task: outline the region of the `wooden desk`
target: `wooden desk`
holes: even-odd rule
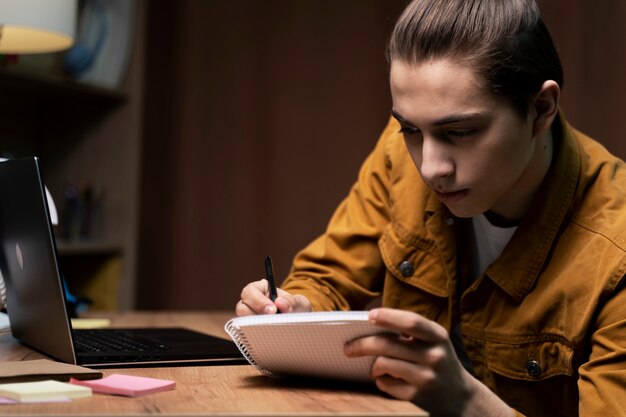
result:
[[[69,403],[0,405],[0,415],[24,414],[33,416],[46,415],[99,415],[103,416],[174,415],[285,416],[300,414],[308,416],[427,416],[425,412],[408,402],[391,399],[378,392],[375,387],[367,388],[341,383],[298,382],[291,380],[275,380],[262,375],[250,365],[205,366],[115,369],[103,370],[103,374],[120,373],[174,380],[178,384],[174,391],[158,393],[136,398],[129,398],[95,394],[91,398],[75,400]],[[111,315],[113,326],[182,326],[227,338],[222,326],[233,313],[198,313],[134,312]],[[44,356],[17,343],[10,334],[0,332],[0,360],[7,361],[40,359]]]

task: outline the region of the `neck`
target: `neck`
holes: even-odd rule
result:
[[[517,227],[519,224],[519,219],[510,219],[504,218],[498,214],[492,211],[488,211],[483,214],[488,221],[492,225],[499,228],[506,228]]]

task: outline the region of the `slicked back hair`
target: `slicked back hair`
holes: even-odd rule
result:
[[[396,23],[387,47],[388,62],[399,61],[413,66],[430,60],[447,59],[472,67],[494,94],[509,98],[520,115],[524,118],[528,115],[531,96],[538,91],[545,80],[552,80],[563,87],[563,71],[559,57],[549,32],[541,17],[540,12],[535,0],[414,0],[405,9]]]

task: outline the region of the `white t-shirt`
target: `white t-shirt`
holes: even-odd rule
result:
[[[483,213],[472,218],[472,256],[471,277],[468,282],[468,286],[481,275],[487,268],[492,263],[499,257],[518,227],[504,227],[494,226]],[[460,323],[457,323],[452,329],[450,336],[453,345],[460,361],[468,371],[473,373],[473,368],[470,360],[465,350],[462,340]]]
[[[472,218],[473,233],[472,250],[472,266],[471,273],[474,280],[492,263],[500,256],[504,248],[508,243],[518,227],[500,227],[492,225],[484,214],[481,214]]]

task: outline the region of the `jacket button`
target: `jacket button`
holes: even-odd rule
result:
[[[404,261],[400,264],[399,269],[400,271],[404,277],[408,277],[412,275],[413,275],[414,269],[412,264],[408,261]]]
[[[533,377],[537,377],[541,375],[542,371],[540,363],[534,360],[529,360],[526,367],[527,369],[528,374]]]

